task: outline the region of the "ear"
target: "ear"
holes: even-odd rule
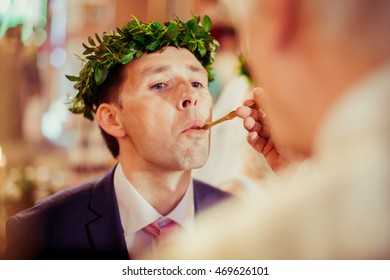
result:
[[[106,103],[102,103],[98,108],[96,112],[96,118],[98,123],[103,130],[107,133],[111,135],[116,138],[118,138],[126,136],[127,134],[120,119],[118,115],[117,109],[114,105]]]
[[[299,5],[300,0],[279,0],[271,2],[275,5],[273,10],[275,14],[273,14],[275,21],[274,20],[275,36],[275,41],[277,49],[283,49],[287,48],[293,44],[296,37],[298,33]]]

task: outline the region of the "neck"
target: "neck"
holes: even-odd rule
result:
[[[161,214],[165,215],[171,212],[176,207],[183,197],[190,183],[191,177],[191,170],[177,171],[165,170],[162,168],[153,168],[135,164],[130,164],[125,161],[120,161],[125,175],[137,191]]]

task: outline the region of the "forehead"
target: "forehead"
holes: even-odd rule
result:
[[[182,48],[170,47],[165,48],[165,49],[151,53],[145,53],[140,57],[134,60],[129,63],[127,69],[133,74],[139,74],[144,76],[162,73],[169,70],[173,68],[178,69],[182,68],[187,69],[193,72],[198,72],[207,75],[207,72],[202,65],[190,51],[186,49]]]

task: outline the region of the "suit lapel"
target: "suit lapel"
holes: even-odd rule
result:
[[[121,224],[115,191],[113,183],[113,176],[115,168],[113,168],[110,172],[105,175],[102,179],[97,182],[92,191],[89,209],[96,214],[96,218],[87,224],[87,229],[91,244],[97,254],[97,258],[112,259],[127,259],[129,258]]]
[[[96,183],[92,190],[90,199],[89,210],[94,213],[96,218],[90,221],[86,226],[91,245],[95,253],[91,258],[104,259],[129,259],[129,257],[120,218],[113,180],[114,172],[114,168],[98,181]],[[218,202],[230,196],[228,194],[196,180],[194,180],[194,195],[195,213],[200,212]]]
[[[202,211],[210,207],[211,207],[217,203],[222,201],[232,196],[229,196],[231,195],[227,193],[211,186],[202,182],[197,180],[193,180],[194,190],[194,196],[195,212],[197,213]]]

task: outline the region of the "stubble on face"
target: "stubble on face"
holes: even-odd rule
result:
[[[192,88],[191,82],[201,80],[207,81],[207,74],[193,55],[187,50],[172,48],[168,48],[162,52],[145,55],[127,67],[127,74],[129,78],[121,97],[123,107],[121,114],[128,132],[127,146],[132,157],[138,157],[138,164],[142,164],[150,168],[168,170],[189,170],[203,166],[206,162],[209,154],[209,131],[205,136],[201,137],[187,133],[182,133],[186,125],[195,121],[208,121],[211,113],[211,97],[206,87],[201,93],[198,88]],[[180,101],[181,96],[186,90],[198,92],[187,95],[196,94],[198,99],[198,107],[188,108],[184,110],[178,110],[177,105]],[[161,90],[153,87],[157,83],[165,84]],[[186,89],[181,88],[180,83],[185,84]]]
[[[201,168],[202,166],[206,164],[209,154],[209,145],[210,141],[208,136],[208,142],[206,146],[204,143],[199,143],[195,142],[191,148],[187,148],[182,154],[182,156],[178,161],[181,168],[185,170]]]

